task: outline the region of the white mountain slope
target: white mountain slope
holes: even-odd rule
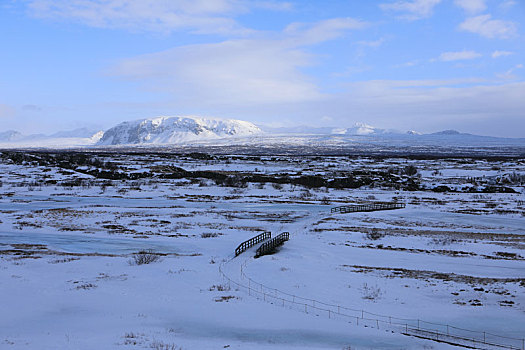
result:
[[[300,135],[298,134],[327,135],[337,135],[360,136],[369,136],[391,134],[401,134],[401,132],[393,129],[383,129],[359,122],[355,122],[352,126],[347,128],[329,127],[312,127],[301,125],[302,126],[284,127],[277,128],[275,127],[263,127],[263,130],[271,134],[293,134]]]
[[[103,131],[96,131],[84,128],[75,130],[58,132],[51,135],[39,134],[24,135],[19,132],[15,131],[0,132],[0,148],[62,148],[77,147],[92,146],[98,142],[103,135]]]
[[[20,132],[13,130],[7,130],[9,131],[1,132],[0,133],[0,142],[8,142],[15,141],[23,137],[23,136]]]
[[[353,126],[345,129],[343,129],[338,132],[339,134],[352,135],[356,136],[359,135],[374,135],[393,134],[397,134],[401,132],[389,129],[381,129],[364,123],[356,122]]]
[[[159,117],[121,123],[105,132],[98,145],[151,144],[180,144],[193,141],[238,137],[244,137],[258,134],[262,132],[257,126],[249,122],[245,121],[229,119],[225,120],[217,119],[211,119],[191,116],[175,117],[164,116]]]

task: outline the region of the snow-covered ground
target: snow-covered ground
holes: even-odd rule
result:
[[[212,349],[232,348],[245,349],[448,349],[456,346],[395,333],[381,325],[379,329],[314,311],[276,302],[275,297],[289,295],[373,314],[444,324],[519,339],[525,337],[525,212],[523,186],[517,183],[505,183],[517,193],[479,193],[410,191],[367,185],[357,189],[309,188],[289,184],[249,183],[245,186],[228,187],[206,180],[161,178],[154,176],[138,180],[106,180],[58,166],[21,165],[5,159],[0,164],[0,349],[91,349],[95,348]],[[204,160],[186,157],[102,155],[100,161],[109,161],[137,173],[173,166],[191,170],[276,175],[282,172],[317,175],[340,171],[377,170],[414,165],[418,170],[423,189],[441,185],[460,189],[477,178],[477,186],[498,183],[511,173],[525,173],[522,161],[461,161],[390,159],[327,157],[315,159],[300,157],[229,157]],[[261,232],[291,232],[291,239],[275,254],[253,259],[253,249],[234,258],[233,252],[239,243]],[[370,213],[330,214],[331,206],[379,201],[407,203],[406,209]],[[159,254],[160,260],[137,266],[134,253],[145,249]],[[268,300],[234,284],[260,286]]]

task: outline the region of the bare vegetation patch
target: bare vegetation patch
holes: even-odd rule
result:
[[[141,251],[132,255],[132,258],[128,261],[130,265],[139,265],[148,264],[160,261],[161,259],[162,254],[156,253],[150,250],[146,251]]]

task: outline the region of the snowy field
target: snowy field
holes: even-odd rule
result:
[[[525,331],[525,162],[521,159],[435,159],[274,156],[233,156],[85,153],[80,160],[68,154],[3,151],[0,158],[0,349],[450,349],[462,347],[403,334],[403,330],[385,323],[402,318],[408,327],[429,327],[446,333],[446,325],[476,331],[476,336],[521,350]],[[266,230],[273,235],[290,231],[290,240],[273,254],[254,259],[254,248],[234,258],[234,249],[242,242]],[[330,212],[331,207],[377,202],[406,203],[405,209],[341,214]],[[349,310],[350,318],[337,316],[337,307]],[[476,348],[498,348],[477,343]],[[141,258],[154,260],[143,264]]]

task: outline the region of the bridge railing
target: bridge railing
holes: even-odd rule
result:
[[[282,245],[285,241],[289,240],[289,232],[283,232],[270,240],[264,243],[257,249],[255,257],[257,257],[268,254],[273,251],[276,247]]]
[[[369,203],[371,204],[353,205],[345,206],[331,207],[331,213],[342,213],[361,212],[365,212],[382,210],[386,210],[401,209],[407,206],[403,203]]]
[[[251,247],[263,241],[271,238],[271,233],[269,232],[264,232],[241,243],[235,250],[235,256],[237,256],[245,251]]]

